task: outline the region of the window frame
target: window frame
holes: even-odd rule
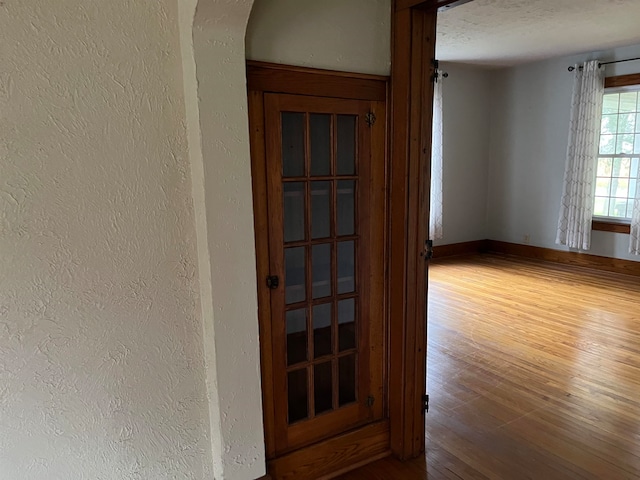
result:
[[[616,220],[603,217],[597,217],[592,222],[592,230],[597,231],[602,231],[626,234],[630,234],[630,221],[627,219]],[[605,78],[605,89],[611,88],[635,86],[640,87],[640,73],[632,74],[608,77]]]

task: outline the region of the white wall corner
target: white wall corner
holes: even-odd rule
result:
[[[245,31],[253,0],[179,0],[179,13],[185,105],[185,118],[189,145],[195,218],[197,234],[199,279],[207,371],[207,380],[214,478],[230,480],[253,479],[265,474],[265,458],[261,396],[252,194],[245,66]]]

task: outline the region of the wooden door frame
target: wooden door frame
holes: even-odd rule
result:
[[[390,341],[389,368],[395,374],[389,378],[391,449],[397,458],[406,459],[420,455],[425,449],[424,395],[426,391],[426,367],[427,329],[426,310],[428,285],[425,266],[429,211],[433,91],[437,12],[466,3],[472,0],[394,0],[392,7],[392,68],[390,98],[390,172],[389,211],[390,268],[388,277]]]
[[[388,153],[385,128],[388,116],[388,77],[362,74],[355,74],[248,61],[247,67],[254,215],[258,288],[260,343],[266,345],[273,345],[271,321],[271,295],[263,280],[270,274],[269,253],[270,244],[264,233],[268,231],[267,193],[264,187],[267,183],[266,157],[265,96],[271,93],[360,100],[368,101],[374,114],[380,119],[372,125],[372,164],[378,171],[377,176],[383,177],[383,187],[372,192],[384,206],[388,190]],[[274,363],[269,349],[261,348],[261,362],[265,439],[269,471],[274,477],[315,478],[353,467],[390,454],[390,442],[387,391],[373,392],[378,400],[373,406],[382,419],[336,437],[313,445],[313,453],[309,455],[307,447],[291,452],[277,452],[273,382]],[[384,258],[384,271],[376,275],[385,277],[388,270],[388,252],[387,239],[388,211],[384,208],[384,240],[379,251],[375,252],[376,258]],[[387,291],[375,291],[375,296],[384,298],[384,311],[387,311]],[[384,354],[387,358],[388,334],[385,330]],[[385,363],[382,384],[387,385],[387,367]],[[388,329],[388,319],[385,314],[384,327]],[[340,455],[335,455],[335,451],[345,451]]]

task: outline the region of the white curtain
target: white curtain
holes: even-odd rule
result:
[[[556,243],[573,248],[588,250],[590,246],[593,209],[595,171],[597,159],[604,87],[604,70],[597,61],[589,61],[580,66],[576,65],[572,99],[569,139],[565,169],[564,184],[559,218]]]
[[[629,252],[636,255],[640,255],[640,182],[638,182],[635,194],[634,206],[631,223],[630,240]]]
[[[432,138],[431,179],[430,200],[429,238],[433,240],[441,239],[443,236],[443,169],[443,119],[442,106],[443,102],[442,93],[443,76],[441,71],[438,71],[437,81],[435,82],[434,91]]]

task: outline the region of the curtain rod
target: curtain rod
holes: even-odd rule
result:
[[[640,60],[640,57],[635,57],[637,58],[633,58],[621,60],[612,61],[599,63],[599,66],[618,63],[633,61]],[[571,72],[575,70],[575,66],[569,66],[567,71]],[[580,71],[584,67],[579,67]]]

